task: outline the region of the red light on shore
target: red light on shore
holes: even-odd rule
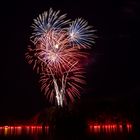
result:
[[[97,124],[92,123],[90,125],[89,123],[89,128],[90,132],[96,133],[101,132],[110,133],[114,132],[112,133],[117,132],[123,132],[124,129],[128,129],[127,130],[129,133],[132,129],[132,124],[128,123],[127,125],[126,123],[126,127],[122,127],[124,126],[121,124],[114,124],[116,123],[110,124],[99,124],[95,123]]]
[[[28,125],[30,126],[26,125],[24,126],[0,126],[0,135],[6,135],[4,136],[11,135],[21,135],[22,133],[25,134],[34,135],[42,133],[43,127],[40,125]],[[49,128],[49,126],[45,126],[44,129],[45,127],[45,132],[48,132]]]
[[[99,125],[94,125],[93,127],[95,132],[97,133],[100,132],[101,128],[101,126]]]
[[[122,124],[119,124],[119,129],[121,133],[123,131],[123,127]]]
[[[130,123],[126,124],[127,130],[129,133],[132,129],[132,124],[128,124]]]
[[[122,129],[122,124],[121,125],[120,123],[119,128]]]
[[[49,129],[49,126],[45,126],[45,129]]]
[[[91,125],[89,127],[91,131],[93,129],[93,125]]]

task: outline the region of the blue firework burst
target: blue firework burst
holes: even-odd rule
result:
[[[69,40],[73,46],[77,46],[81,48],[85,48],[90,47],[94,42],[95,44],[94,40],[95,36],[94,35],[95,30],[93,30],[91,26],[88,26],[88,22],[85,20],[81,18],[79,18],[71,22],[69,29],[68,27],[68,32]]]

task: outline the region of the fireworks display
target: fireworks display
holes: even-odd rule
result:
[[[80,90],[85,83],[84,72],[84,68],[82,64],[82,59],[86,59],[87,55],[84,51],[84,49],[89,48],[94,42],[94,30],[89,26],[87,22],[81,18],[75,19],[77,20],[71,21],[66,19],[66,14],[60,16],[60,11],[54,11],[50,8],[49,12],[45,12],[37,17],[34,21],[33,26],[32,24],[33,32],[31,38],[32,45],[28,47],[28,50],[26,54],[25,53],[27,62],[32,65],[34,70],[41,76],[39,82],[41,85],[41,91],[45,94],[47,98],[51,103],[56,101],[58,106],[62,106],[68,103],[68,101],[74,102],[74,98],[80,98]]]

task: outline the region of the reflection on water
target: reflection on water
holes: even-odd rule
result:
[[[89,140],[93,139],[100,140],[112,140],[110,139],[117,140],[126,140],[127,138],[122,137],[122,133],[123,134],[127,132],[128,135],[132,134],[132,130],[133,128],[131,123],[123,124],[117,124],[113,123],[111,124],[107,124],[89,123],[87,129],[82,130],[84,129],[78,130],[75,125],[74,127],[69,129],[67,126],[67,129],[63,128],[52,128],[48,126],[26,126],[0,126],[0,140],[11,139],[11,138],[17,140],[17,139],[28,140],[70,140]],[[113,135],[108,135],[108,134],[112,134]],[[73,132],[72,130],[73,128]],[[87,130],[89,131],[86,131]],[[96,135],[97,134],[99,135]],[[103,134],[105,135],[102,135]]]
[[[47,134],[49,131],[49,126],[43,126],[45,127],[39,126],[0,126],[0,135],[8,136],[23,135],[36,135],[40,134],[44,132]]]
[[[109,123],[105,124],[94,123],[90,123],[88,124],[89,132],[92,133],[97,134],[98,133],[102,133],[100,132],[108,134],[109,133],[117,133],[121,132],[122,133],[127,131],[128,132],[132,132],[132,124],[131,123],[123,124],[122,123],[118,124],[113,123],[111,124],[107,124]]]

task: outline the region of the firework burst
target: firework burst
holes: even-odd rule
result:
[[[85,85],[86,81],[85,80],[85,73],[84,68],[79,65],[78,63],[74,63],[68,71],[63,72],[63,75],[58,73],[52,73],[51,69],[43,72],[41,75],[39,82],[41,85],[41,91],[44,91],[44,93],[50,102],[54,102],[55,101],[55,97],[57,93],[55,92],[63,92],[63,99],[65,104],[67,104],[67,101],[71,101],[74,102],[75,97],[80,98],[80,91],[82,90],[82,86]]]
[[[67,14],[60,16],[58,11],[56,12],[51,9],[50,8],[49,12],[45,12],[38,17],[38,18],[34,20],[33,26],[33,32],[31,38],[33,45],[29,46],[26,55],[26,59],[30,65],[31,63],[33,67],[40,75],[41,91],[43,91],[50,102],[52,102],[56,99],[58,105],[63,106],[63,101],[66,105],[68,100],[73,102],[76,97],[79,98],[80,96],[80,91],[81,87],[85,84],[84,73],[84,69],[81,61],[87,57],[87,53],[84,52],[83,49],[90,47],[93,42],[94,44],[94,38],[93,34],[94,30],[93,31],[86,21],[80,18],[70,23],[69,20],[65,20]],[[69,23],[69,27],[65,27],[68,23]]]
[[[91,26],[88,26],[88,22],[85,20],[81,18],[79,18],[71,22],[70,27],[68,29],[69,41],[70,41],[72,46],[75,46],[81,48],[89,48],[94,42],[95,44],[94,40],[94,36],[95,37],[93,33],[96,31],[94,30],[93,30]]]
[[[38,42],[38,38],[39,40],[40,38],[41,37],[48,34],[50,32],[48,31],[55,30],[60,30],[64,27],[69,23],[69,20],[66,20],[66,14],[60,15],[60,11],[53,11],[52,7],[51,9],[50,7],[49,11],[46,11],[41,14],[36,18],[38,19],[34,19],[34,21],[31,27],[33,28],[33,32],[31,38],[32,39],[34,43]]]

